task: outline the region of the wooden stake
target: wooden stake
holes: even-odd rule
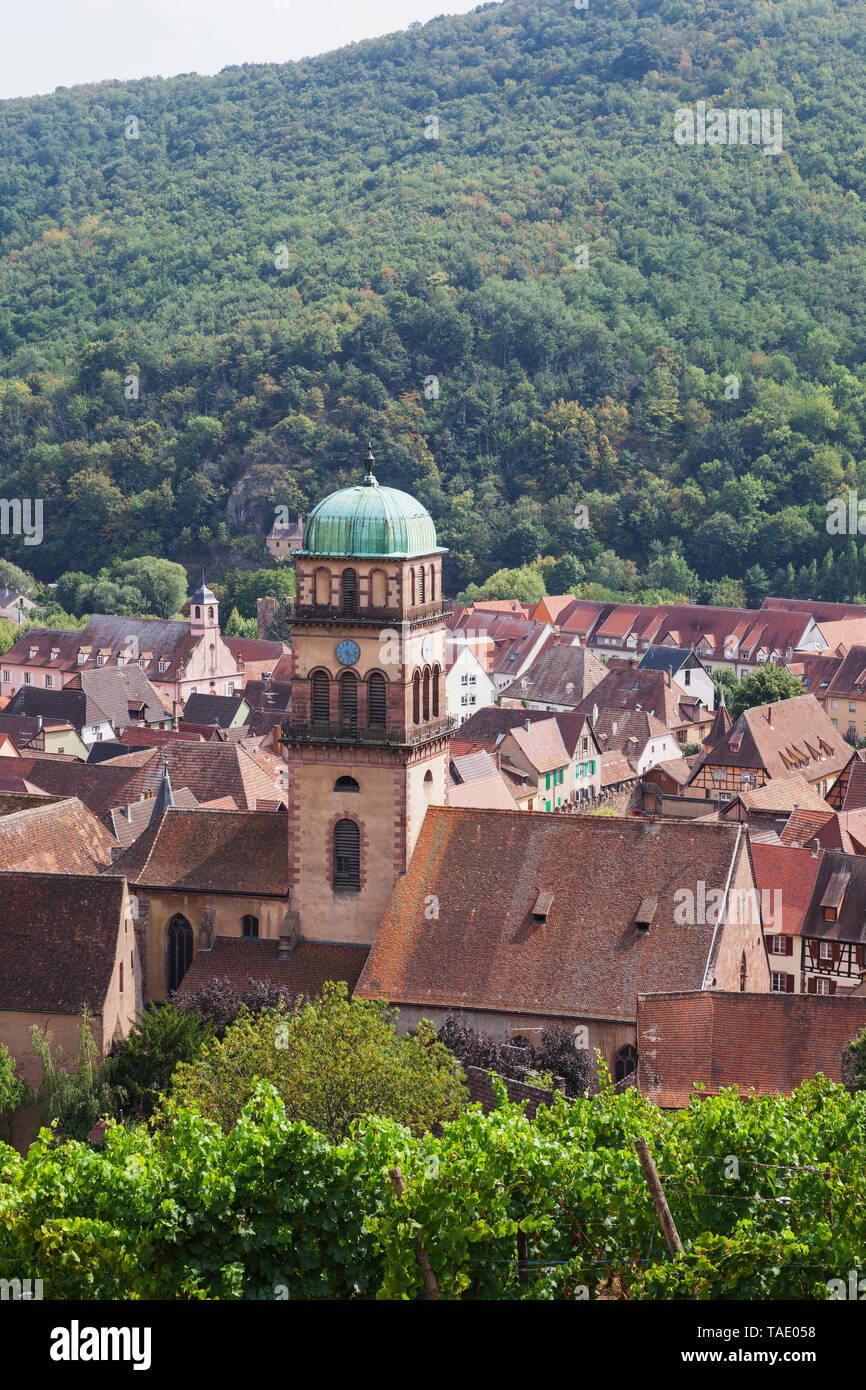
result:
[[[660,1180],[646,1140],[642,1137],[635,1140],[635,1146],[644,1176],[647,1182],[653,1201],[671,1256],[675,1257],[684,1253],[684,1248],[666,1200]],[[697,1300],[697,1295],[692,1288],[691,1295],[692,1299]]]
[[[426,1293],[431,1300],[440,1300],[440,1292],[434,1271],[428,1257],[423,1249],[420,1231],[415,1232],[415,1252],[416,1260],[421,1270]],[[406,1183],[400,1169],[395,1167],[389,1173],[397,1196],[402,1197],[406,1191]]]
[[[529,1287],[530,1279],[528,1264],[528,1240],[525,1232],[518,1230],[517,1235],[517,1243],[518,1273],[520,1282],[525,1287]]]

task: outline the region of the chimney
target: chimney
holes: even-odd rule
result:
[[[817,857],[820,849],[819,840],[815,837],[809,841],[808,847],[812,852],[812,857]]]
[[[592,710],[592,721],[593,725],[597,723],[599,713],[597,704],[594,704]]]
[[[178,731],[178,704],[176,699],[172,699],[172,731]]]
[[[300,920],[299,913],[295,910],[287,909],[280,931],[278,954],[278,960],[287,960],[291,957],[299,939],[300,927]]]
[[[43,726],[43,715],[36,715],[37,729],[37,733],[42,731]]]
[[[772,705],[769,705],[767,711],[767,721],[769,726],[772,727],[773,726],[772,711]]]
[[[524,721],[525,732],[530,733],[531,731],[531,723],[528,719]]]

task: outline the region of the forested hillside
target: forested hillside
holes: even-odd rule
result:
[[[654,0],[638,3],[509,0],[299,64],[233,67],[216,76],[101,84],[0,104],[0,496],[45,498],[45,542],[37,548],[3,536],[2,553],[46,579],[147,553],[191,563],[258,563],[275,504],[301,509],[351,476],[369,433],[383,482],[410,489],[427,503],[449,548],[448,591],[546,555],[574,555],[570,575],[619,592],[648,587],[717,598],[744,592],[758,602],[769,586],[842,598],[866,591],[866,555],[845,536],[827,536],[825,501],[866,482],[866,264],[864,260],[866,3],[840,0]],[[673,138],[676,110],[699,102],[782,111],[782,153],[755,146],[679,146]],[[588,506],[589,527],[574,528],[575,504]]]

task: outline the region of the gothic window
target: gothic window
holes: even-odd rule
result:
[[[425,669],[423,676],[423,717],[425,721],[430,719],[430,673],[429,669]]]
[[[356,779],[347,775],[345,775],[338,778],[334,785],[334,792],[360,792],[359,784]]]
[[[354,615],[357,611],[358,588],[357,573],[354,569],[345,569],[342,575],[342,614],[348,616]]]
[[[358,696],[358,682],[356,677],[352,672],[344,671],[340,678],[340,723],[351,728],[357,728]]]
[[[360,832],[357,823],[348,819],[339,820],[334,829],[334,886],[360,892]]]
[[[615,1084],[625,1084],[635,1074],[637,1062],[637,1052],[631,1045],[626,1045],[617,1052],[615,1060]]]
[[[433,668],[432,679],[432,713],[434,719],[439,717],[440,708],[439,704],[440,696],[440,668],[436,664]]]
[[[413,698],[412,715],[413,723],[416,724],[420,722],[420,698],[421,680],[420,673],[416,670],[413,676]]]
[[[317,671],[312,674],[311,684],[312,690],[312,723],[317,724],[330,724],[330,679],[326,672]]]
[[[257,917],[250,914],[242,916],[242,934],[243,938],[252,939],[257,939],[259,935],[259,921]]]
[[[385,727],[386,723],[387,705],[386,682],[384,676],[378,672],[372,672],[368,679],[368,721],[371,726]]]
[[[178,988],[192,961],[193,945],[193,933],[189,921],[181,914],[175,914],[170,921],[168,927],[168,991],[170,992]]]
[[[418,571],[418,602],[422,605],[425,601],[425,571],[423,566],[421,566]]]

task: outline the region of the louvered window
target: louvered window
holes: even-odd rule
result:
[[[330,720],[329,698],[330,682],[326,673],[318,671],[312,675],[312,718],[314,724],[329,724]]]
[[[412,712],[413,723],[417,724],[420,719],[420,685],[421,683],[420,674],[416,671],[413,676],[413,714]]]
[[[375,672],[370,675],[368,682],[368,717],[370,726],[384,727],[386,723],[387,702],[386,695],[386,683],[384,677],[379,673]]]
[[[341,725],[353,728],[357,728],[357,708],[358,704],[357,691],[357,678],[349,672],[344,672],[340,680],[340,715]]]
[[[354,615],[357,610],[357,573],[352,569],[348,569],[343,572],[342,579],[342,614],[347,615]]]
[[[425,721],[430,719],[430,674],[429,670],[425,670],[423,678],[423,717]]]
[[[433,667],[432,686],[432,710],[434,719],[439,717],[439,698],[440,676],[440,669],[438,665]]]
[[[418,602],[422,605],[425,601],[425,571],[423,567],[421,567],[418,572]]]
[[[334,886],[359,891],[360,887],[360,834],[358,825],[353,820],[343,819],[336,824],[334,831]]]

